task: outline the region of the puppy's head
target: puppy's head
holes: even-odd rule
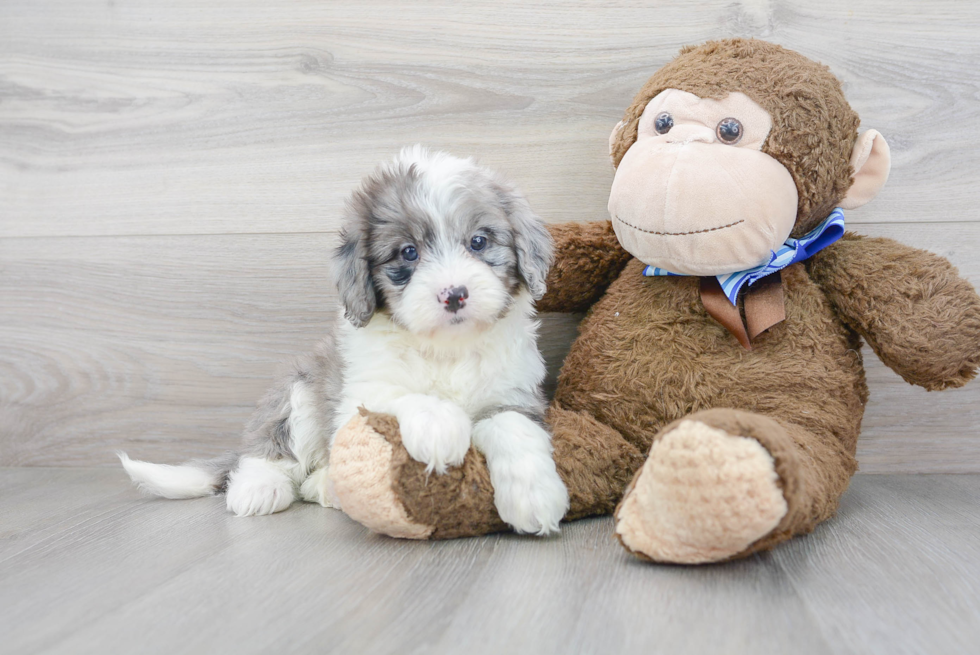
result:
[[[346,317],[358,328],[367,324],[376,311],[385,311],[401,327],[419,334],[483,329],[504,315],[518,293],[526,289],[535,300],[545,292],[545,278],[553,258],[553,244],[541,220],[532,212],[525,198],[510,184],[470,159],[461,159],[415,146],[402,151],[391,163],[380,167],[356,189],[349,200],[341,236],[341,244],[335,252],[336,278]]]

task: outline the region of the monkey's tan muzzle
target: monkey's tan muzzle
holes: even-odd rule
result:
[[[646,264],[687,275],[718,275],[751,268],[767,261],[771,250],[778,248],[788,237],[795,223],[797,211],[797,195],[795,183],[786,168],[770,156],[758,150],[695,141],[675,142],[652,138],[638,140],[627,152],[618,166],[610,194],[608,207],[618,239],[625,249]]]

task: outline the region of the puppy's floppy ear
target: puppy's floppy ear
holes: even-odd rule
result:
[[[370,211],[364,197],[357,192],[348,204],[347,213],[341,232],[341,243],[334,252],[334,272],[340,299],[345,311],[345,317],[356,327],[362,327],[368,323],[376,310],[377,297],[370,271],[367,237],[369,215],[365,213]]]
[[[494,187],[513,229],[515,247],[519,272],[534,300],[541,299],[546,290],[546,277],[554,259],[554,246],[553,241],[542,220],[534,213],[525,197],[514,187],[498,180]]]

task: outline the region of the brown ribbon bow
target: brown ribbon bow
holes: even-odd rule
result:
[[[743,295],[745,320],[744,325],[739,308],[728,300],[716,277],[700,277],[700,296],[707,312],[733,335],[745,349],[751,350],[751,340],[774,325],[786,319],[781,272],[776,272],[761,279],[746,289]]]

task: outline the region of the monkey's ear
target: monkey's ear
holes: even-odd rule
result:
[[[889,146],[882,135],[875,130],[871,129],[860,135],[855,144],[851,158],[851,165],[854,172],[852,176],[853,182],[846,195],[839,205],[844,209],[852,209],[862,206],[874,198],[886,182],[889,175],[891,162]]]
[[[619,134],[625,125],[623,119],[616,124],[611,133],[609,139],[609,155],[611,160],[613,157],[613,149],[616,142],[618,138]]]

